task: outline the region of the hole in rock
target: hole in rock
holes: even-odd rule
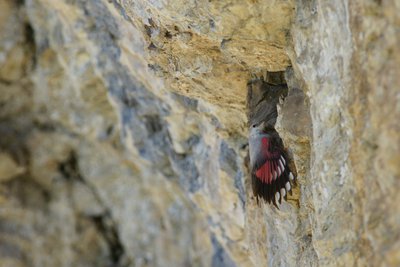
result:
[[[251,181],[253,193],[257,200],[262,199],[277,206],[283,199],[287,199],[287,195],[292,193],[292,189],[295,175],[292,171],[293,167],[291,166],[289,156],[278,133],[275,129],[275,126],[278,115],[277,108],[278,103],[288,95],[288,88],[284,76],[284,72],[267,72],[265,77],[256,77],[248,82],[248,93],[247,100],[249,131],[249,148]]]

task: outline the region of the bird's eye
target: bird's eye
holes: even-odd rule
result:
[[[256,124],[254,124],[253,123],[252,128],[256,128]]]

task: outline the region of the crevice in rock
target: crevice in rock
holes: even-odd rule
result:
[[[144,118],[144,122],[149,136],[151,136],[161,131],[163,127],[161,123],[161,119],[160,119],[159,115],[145,115]]]
[[[277,106],[288,95],[288,89],[284,77],[284,72],[267,72],[265,77],[255,78],[248,83],[248,94],[247,98],[248,118],[250,129],[249,141],[250,159],[250,167],[252,172],[251,177],[253,193],[257,198],[262,198],[275,205],[283,199],[288,200],[288,195],[292,195],[295,182],[296,173],[294,164],[283,144],[282,140],[275,128],[278,116],[278,111]],[[261,143],[261,136],[265,136],[262,141],[268,144]],[[259,151],[263,147],[262,153],[253,151]],[[283,195],[282,190],[285,191]]]
[[[120,267],[127,266],[127,264],[123,262],[123,260],[125,253],[124,248],[120,240],[119,235],[114,223],[110,218],[110,215],[106,213],[100,216],[96,216],[90,217],[93,222],[100,233],[102,234],[108,245],[112,267]]]
[[[69,155],[69,156],[65,161],[60,163],[58,167],[59,172],[62,174],[64,178],[70,180],[74,180],[74,179],[79,181],[84,182],[84,181],[79,171],[76,153],[72,150]]]
[[[274,128],[278,115],[277,110],[277,106],[279,102],[282,97],[286,97],[288,92],[287,86],[284,77],[284,72],[267,72],[267,76],[256,77],[248,82],[248,90],[247,101],[248,117],[249,125],[257,124],[263,121]]]
[[[125,250],[118,233],[117,226],[113,219],[109,208],[101,198],[95,187],[85,180],[79,169],[78,155],[73,149],[66,160],[60,163],[58,168],[60,173],[62,174],[64,178],[71,182],[81,183],[81,186],[86,186],[91,192],[104,211],[101,215],[89,216],[89,217],[93,222],[98,230],[102,235],[107,243],[111,265],[111,267],[123,267],[129,265],[125,252]]]
[[[34,70],[37,64],[36,44],[35,41],[35,34],[34,30],[32,26],[28,21],[26,24],[25,22],[25,37],[26,45],[27,45],[29,49],[28,53],[30,53],[31,57],[31,62],[30,66],[27,67],[31,69],[28,69],[26,75],[28,75],[30,70]]]

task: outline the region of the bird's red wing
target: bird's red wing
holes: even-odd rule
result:
[[[279,201],[286,196],[287,192],[291,191],[290,178],[293,179],[293,175],[290,171],[289,167],[287,164],[287,158],[281,143],[274,143],[273,145],[271,138],[264,137],[262,140],[262,156],[256,164],[255,169],[253,172],[253,183],[256,195],[263,198],[269,202],[276,204],[276,193],[279,192]]]
[[[278,149],[271,148],[270,142],[268,138],[264,137],[262,140],[263,163],[259,165],[256,170],[255,175],[264,183],[270,184],[277,179],[284,173],[286,162],[284,158],[284,153]]]

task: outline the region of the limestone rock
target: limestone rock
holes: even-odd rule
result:
[[[8,154],[2,153],[0,155],[0,182],[6,181],[13,178],[18,175],[22,174],[23,173],[25,169],[19,166],[18,165]]]
[[[396,1],[299,1],[113,0],[1,0],[0,9],[0,266],[354,266],[400,266],[400,215],[399,204],[400,150],[399,119],[400,50],[399,43],[400,7]],[[246,115],[247,83],[256,75],[268,72],[284,72],[289,94],[278,106],[277,128],[294,161],[298,176],[298,186],[279,210],[263,203],[258,205],[252,197],[246,160],[248,119]]]

